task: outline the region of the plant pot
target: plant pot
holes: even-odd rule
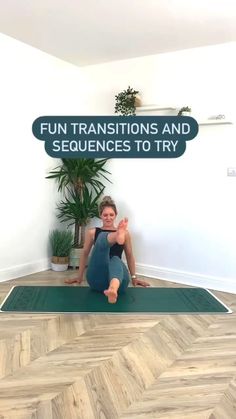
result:
[[[69,266],[75,269],[78,267],[79,267],[79,263],[81,255],[82,254],[83,248],[72,248],[70,254],[69,262]]]
[[[68,265],[69,259],[68,257],[64,257],[52,256],[51,261],[51,269],[54,271],[66,271],[68,269]]]
[[[135,107],[141,107],[142,105],[141,97],[138,95],[135,97]]]
[[[183,111],[181,114],[181,116],[191,116],[191,111]]]

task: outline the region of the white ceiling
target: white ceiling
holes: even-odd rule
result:
[[[0,0],[0,32],[24,42],[41,50],[64,60],[80,66],[136,57],[164,52],[234,41],[236,41],[236,0],[37,0]]]

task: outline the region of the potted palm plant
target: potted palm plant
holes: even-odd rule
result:
[[[46,178],[55,179],[58,183],[58,191],[64,192],[64,199],[61,200],[57,207],[58,212],[57,216],[61,222],[68,222],[69,226],[74,225],[74,242],[70,257],[70,266],[75,267],[79,265],[79,256],[84,244],[85,228],[90,219],[98,216],[98,201],[105,188],[104,181],[106,180],[110,182],[106,175],[111,173],[104,169],[108,159],[87,159],[62,159],[62,164],[51,171]]]
[[[52,270],[57,271],[64,271],[68,269],[69,256],[73,243],[73,235],[71,231],[64,231],[56,229],[50,232],[49,237],[52,253],[51,264]]]
[[[88,190],[87,185],[79,195],[72,190],[68,189],[67,196],[59,203],[57,207],[58,211],[58,218],[63,222],[69,222],[68,227],[74,224],[74,240],[73,247],[70,254],[70,266],[74,267],[74,268],[78,266],[81,252],[84,244],[85,228],[89,221],[91,219],[99,216],[98,207],[98,201],[104,189],[103,188],[98,192],[96,194]]]

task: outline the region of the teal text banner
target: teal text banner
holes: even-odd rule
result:
[[[43,116],[38,118],[34,121],[32,129],[35,137],[40,140],[45,141],[45,149],[48,155],[57,158],[142,158],[173,158],[180,157],[186,151],[186,142],[196,137],[198,132],[198,123],[194,118],[181,116],[130,116],[125,117],[109,116]]]

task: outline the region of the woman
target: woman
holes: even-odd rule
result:
[[[127,229],[128,222],[127,218],[121,220],[117,227],[114,225],[117,214],[116,206],[111,197],[107,196],[102,199],[99,209],[99,213],[103,224],[101,228],[93,228],[88,230],[86,234],[84,246],[80,261],[78,278],[64,281],[70,284],[76,282],[81,283],[83,279],[83,275],[91,248],[94,246],[89,262],[86,275],[88,283],[92,289],[103,292],[108,299],[108,303],[116,303],[119,293],[125,292],[129,284],[129,271],[134,287],[138,285],[145,287],[149,286],[150,284],[137,278],[135,274],[135,262],[133,254],[130,235]],[[123,249],[125,253],[129,270],[121,259]]]

